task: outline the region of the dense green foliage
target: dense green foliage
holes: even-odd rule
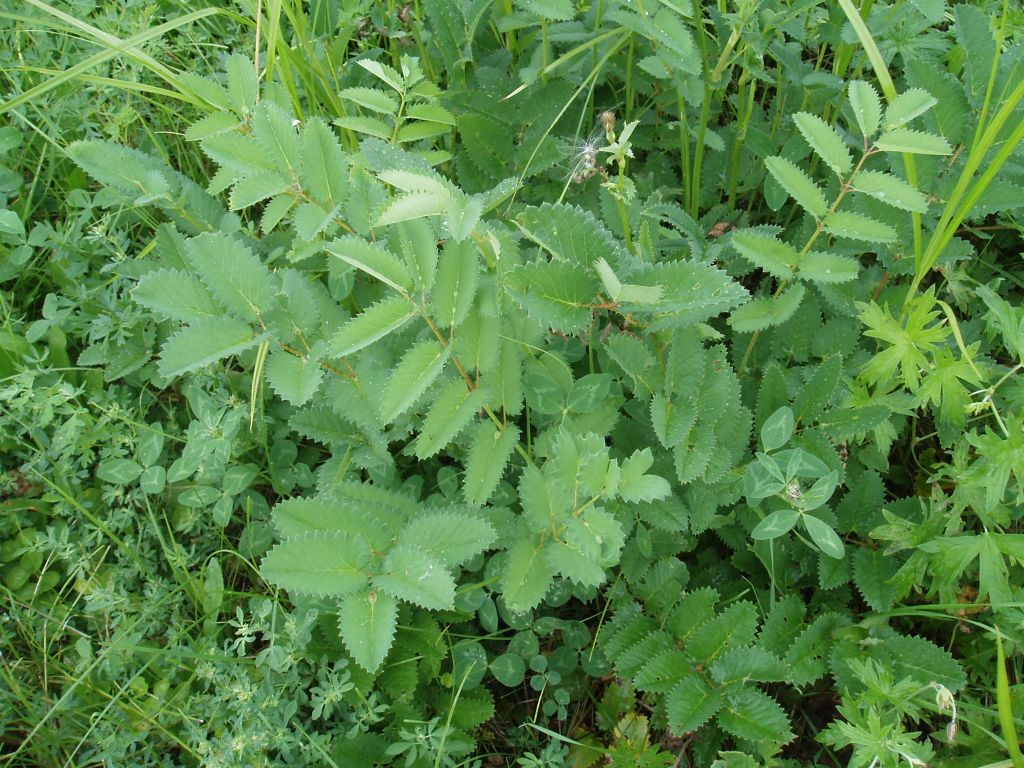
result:
[[[0,19],[0,383],[0,764],[14,766],[716,766],[1023,766],[1015,725],[1024,710],[1024,330],[1021,208],[1024,204],[1024,16],[1004,1],[954,5],[938,0],[673,3],[618,0],[424,0],[405,6],[368,0],[272,0],[217,4],[28,1]]]

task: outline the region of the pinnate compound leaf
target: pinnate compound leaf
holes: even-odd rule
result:
[[[793,116],[798,128],[811,148],[837,175],[842,176],[850,172],[853,166],[852,158],[849,150],[836,130],[819,117],[810,113],[800,112]]]
[[[493,493],[518,442],[520,433],[518,427],[513,424],[508,424],[499,429],[489,420],[479,422],[474,428],[468,457],[465,462],[464,492],[467,502],[474,506],[484,505]]]
[[[938,102],[930,93],[920,88],[912,88],[897,96],[886,109],[883,130],[888,131],[902,127],[937,104]]]
[[[241,352],[265,340],[267,334],[255,335],[247,323],[228,317],[213,317],[192,324],[181,329],[166,342],[160,353],[159,370],[161,376],[172,378],[201,368],[223,358]]]
[[[397,598],[430,610],[449,610],[454,606],[455,580],[443,563],[413,544],[399,543],[391,549],[383,563],[383,573],[373,577],[373,586]]]
[[[265,369],[267,380],[280,397],[293,405],[300,406],[306,403],[316,392],[325,373],[318,362],[279,350],[275,350],[266,362]]]
[[[861,133],[865,138],[869,138],[877,131],[881,117],[881,104],[879,96],[874,87],[865,81],[855,80],[850,82],[848,89],[848,95],[854,116]]]
[[[384,391],[382,399],[382,416],[385,422],[390,422],[410,408],[442,371],[450,355],[451,346],[444,346],[434,339],[425,339],[413,346],[406,354],[395,369]]]
[[[481,387],[469,390],[462,379],[454,379],[442,389],[428,412],[414,446],[415,455],[421,459],[425,459],[437,453],[455,438],[457,434],[471,422],[487,401],[489,394],[488,390]]]
[[[928,207],[927,201],[924,195],[905,181],[891,174],[871,170],[858,172],[851,185],[858,191],[871,196],[893,207],[905,210],[922,213],[926,212]]]
[[[339,630],[342,640],[355,662],[369,672],[375,672],[385,659],[392,644],[397,624],[398,605],[397,600],[386,592],[373,590],[361,590],[347,595],[341,602],[338,613]]]
[[[890,243],[896,241],[897,235],[894,229],[888,225],[880,222],[858,213],[843,211],[834,211],[827,216],[824,221],[826,231],[832,235],[874,243]]]
[[[827,252],[811,251],[806,254],[800,262],[797,277],[802,280],[807,280],[823,284],[831,284],[848,282],[855,279],[859,275],[860,266],[859,262],[852,258]]]
[[[532,539],[522,538],[515,542],[507,551],[505,568],[502,575],[503,595],[505,602],[514,613],[522,613],[530,610],[539,604],[552,584],[553,578],[551,567],[540,545]]]
[[[667,697],[665,705],[669,729],[678,737],[695,730],[705,723],[721,709],[723,702],[721,692],[712,689],[699,675],[695,674],[687,677],[674,687]]]
[[[261,567],[262,576],[272,583],[293,592],[317,597],[342,596],[360,589],[366,585],[368,578],[367,571],[371,561],[370,547],[362,538],[345,531],[312,532],[288,538],[276,546],[264,557]]]
[[[357,316],[346,323],[334,336],[330,342],[330,354],[338,356],[346,356],[357,352],[400,328],[415,315],[415,311],[405,297],[391,296],[369,307]]]
[[[734,310],[728,320],[733,329],[739,332],[753,332],[781,324],[790,318],[796,311],[804,297],[805,291],[802,285],[795,283],[786,288],[780,296],[773,298],[758,298]]]
[[[275,289],[274,281],[269,270],[251,250],[234,238],[223,234],[205,233],[187,241],[185,251],[189,263],[215,297],[225,308],[243,318],[255,320],[273,305]]]
[[[828,212],[828,204],[823,193],[816,183],[798,166],[790,160],[780,156],[773,156],[765,159],[766,166],[772,176],[785,191],[803,208],[819,219]]]
[[[394,255],[379,245],[367,241],[357,236],[345,236],[334,240],[324,246],[325,250],[349,264],[403,293],[411,287],[412,280],[404,264]]]
[[[757,689],[750,687],[745,687],[736,693],[729,703],[718,715],[717,722],[725,730],[738,738],[755,742],[769,741],[781,744],[792,740],[795,736],[790,729],[790,722],[784,711],[776,701]]]
[[[449,567],[457,566],[488,548],[495,539],[496,531],[490,523],[478,517],[452,512],[434,512],[419,515],[404,527],[398,535],[397,544],[415,547]]]
[[[882,151],[944,156],[952,153],[952,148],[944,138],[928,133],[906,128],[897,128],[888,131],[880,136],[875,143],[875,147]]]
[[[222,315],[223,311],[197,277],[178,270],[164,269],[146,273],[132,292],[132,298],[141,305],[165,317],[185,322],[193,322]]]

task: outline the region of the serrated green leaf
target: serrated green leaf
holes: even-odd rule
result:
[[[547,542],[544,547],[544,553],[554,572],[578,584],[586,586],[598,586],[604,582],[605,578],[604,568],[593,560],[586,548],[582,548],[577,541],[552,540]]]
[[[343,88],[338,94],[343,101],[351,102],[363,108],[382,114],[393,116],[397,115],[399,108],[398,100],[391,94],[375,88],[359,87]]]
[[[185,141],[200,141],[220,132],[236,130],[241,126],[240,118],[228,111],[217,111],[204,116],[189,126],[184,135]]]
[[[316,361],[301,357],[276,349],[266,361],[264,371],[270,385],[281,398],[294,405],[300,406],[306,403],[316,393],[325,372]]]
[[[232,188],[230,199],[230,210],[239,210],[246,208],[289,189],[290,185],[286,180],[277,173],[265,172],[260,172],[245,177],[236,182]]]
[[[364,58],[359,58],[355,63],[390,87],[401,93],[405,90],[404,78],[394,69],[388,65],[372,59]]]
[[[830,403],[838,386],[843,369],[841,355],[832,355],[819,365],[798,394],[794,402],[794,409],[797,421],[804,425],[812,423],[824,410]]]
[[[330,354],[338,356],[350,355],[401,328],[416,312],[405,298],[394,296],[383,300],[369,307],[357,316],[349,321],[333,336],[330,342]]]
[[[887,106],[883,128],[886,132],[902,127],[937,104],[938,100],[922,88],[912,88],[899,95]]]
[[[711,689],[699,675],[693,674],[681,681],[668,695],[665,704],[668,726],[673,733],[680,737],[695,730],[705,723],[721,709],[723,702],[721,692]]]
[[[881,135],[875,142],[875,148],[882,151],[944,156],[952,153],[952,148],[944,138],[932,134],[905,128],[895,128]]]
[[[801,517],[797,510],[785,509],[775,511],[760,521],[751,533],[751,537],[756,540],[770,540],[783,535],[789,531]]]
[[[730,326],[737,332],[753,332],[781,324],[790,318],[796,311],[804,297],[805,293],[803,286],[798,284],[792,284],[779,296],[775,298],[758,298],[734,310],[729,319]]]
[[[186,258],[217,301],[227,309],[241,317],[251,320],[256,320],[273,305],[275,289],[270,271],[248,248],[232,237],[224,234],[205,233],[187,241],[185,251]]]
[[[464,493],[468,503],[474,506],[484,505],[493,493],[516,446],[520,435],[519,428],[513,424],[508,424],[499,429],[491,422],[486,420],[478,423],[473,429],[469,453],[465,461]]]
[[[338,612],[339,631],[343,642],[355,662],[369,672],[374,673],[384,661],[392,644],[397,624],[398,604],[395,598],[383,591],[363,590],[347,595],[341,602]]]
[[[837,131],[818,116],[805,112],[801,112],[793,115],[794,121],[810,147],[838,176],[845,176],[853,168],[853,162],[849,149],[843,141]]]
[[[850,81],[848,89],[848,95],[854,116],[862,135],[866,138],[870,138],[878,128],[881,117],[881,104],[879,96],[873,86],[866,82],[859,80]]]
[[[788,670],[782,659],[776,655],[758,647],[737,647],[729,650],[713,664],[710,670],[713,679],[719,683],[726,684],[736,681],[776,682],[785,680]]]
[[[480,266],[475,243],[468,241],[460,243],[452,242],[447,243],[441,255],[431,296],[433,312],[439,326],[453,330],[463,321],[469,311],[476,293],[477,279]]]
[[[788,194],[803,208],[819,219],[828,212],[828,204],[821,190],[801,168],[791,161],[781,156],[773,156],[765,159],[766,166],[772,176],[784,190]]]
[[[575,13],[572,0],[517,0],[517,4],[526,12],[539,18],[550,21],[569,21],[574,17]]]
[[[395,136],[395,142],[401,144],[419,141],[425,139],[449,133],[451,129],[448,125],[426,121],[417,121],[404,124],[398,131]]]
[[[896,231],[890,226],[858,213],[842,211],[834,211],[827,216],[824,221],[825,230],[832,235],[874,243],[888,243],[897,241]]]
[[[443,563],[413,544],[401,543],[393,547],[384,560],[382,573],[373,578],[374,587],[395,597],[431,610],[449,610],[454,606],[455,580]]]
[[[160,354],[159,369],[161,377],[172,378],[203,367],[223,358],[251,348],[267,338],[267,334],[256,335],[247,323],[227,317],[214,317],[199,321],[181,329],[167,340]]]
[[[433,339],[425,339],[413,346],[405,355],[397,366],[384,390],[381,403],[382,417],[385,423],[392,421],[410,408],[442,371],[448,359],[451,350],[450,346],[444,346]]]
[[[777,702],[759,690],[747,687],[738,691],[726,706],[718,713],[717,722],[725,730],[738,738],[758,743],[766,741],[782,744],[790,741],[794,738],[788,718]]]
[[[505,568],[502,574],[502,592],[505,602],[513,613],[522,613],[530,610],[538,605],[551,586],[553,579],[553,573],[541,545],[531,539],[522,538],[514,542],[507,552]]]
[[[405,266],[398,258],[378,244],[369,242],[357,236],[344,236],[324,245],[326,251],[403,293],[409,289],[412,283],[411,278]]]
[[[881,551],[867,548],[859,548],[854,552],[853,561],[854,583],[867,604],[875,611],[886,611],[892,608],[897,594],[895,586],[889,582],[896,573],[898,561]]]
[[[264,100],[254,111],[251,119],[252,135],[260,145],[266,148],[273,158],[278,169],[294,172],[299,164],[300,144],[291,116],[272,101]]]
[[[860,270],[860,263],[853,258],[820,251],[810,251],[801,259],[797,274],[798,279],[811,281],[822,284],[832,284],[848,282],[856,279]]]
[[[805,527],[815,544],[828,556],[837,559],[844,557],[845,549],[842,541],[830,525],[812,515],[804,515],[802,519]]]
[[[162,161],[143,152],[100,140],[86,140],[73,142],[68,148],[68,154],[88,175],[100,182],[141,202],[147,202],[155,198],[170,195],[172,188],[169,173],[171,169]]]
[[[596,281],[579,266],[562,262],[535,262],[517,267],[508,274],[509,289],[514,299],[528,314],[557,331],[568,334],[574,334],[590,323],[591,311],[588,305],[593,302],[597,294]]]
[[[427,220],[415,220],[398,224],[390,228],[389,239],[391,250],[401,256],[410,272],[418,289],[425,291],[431,290],[435,281],[439,255],[434,229]]]
[[[271,155],[249,135],[235,132],[221,132],[210,136],[201,142],[200,146],[205,154],[224,169],[228,170],[235,178],[261,172],[276,173],[278,169]]]
[[[448,126],[456,126],[456,121],[455,117],[451,112],[437,104],[419,103],[413,105],[407,109],[405,114],[407,118],[417,120],[442,124]]]
[[[716,438],[712,430],[695,428],[690,432],[687,439],[673,448],[673,456],[678,481],[682,484],[687,484],[701,477],[708,466],[717,446]]]
[[[138,303],[168,318],[185,322],[194,322],[221,315],[223,311],[197,277],[178,270],[158,270],[146,274],[132,292],[132,298]]]
[[[670,60],[672,69],[694,75],[699,74],[701,68],[700,55],[694,43],[689,29],[677,11],[662,7],[654,16],[651,23],[651,27],[656,39],[671,52]]]
[[[516,223],[526,236],[557,259],[589,267],[599,258],[603,258],[613,266],[617,265],[622,255],[622,248],[604,225],[590,212],[572,205],[546,203],[540,206],[528,208],[516,217]]]
[[[261,573],[271,583],[296,593],[321,597],[339,597],[360,589],[366,585],[371,558],[370,548],[364,540],[347,532],[335,531],[331,532],[313,532],[290,537],[273,548],[264,558],[261,565]]]
[[[790,279],[793,275],[792,267],[800,260],[799,254],[793,247],[774,236],[752,229],[742,229],[733,233],[731,244],[739,254],[761,269],[780,279]]]
[[[229,56],[226,62],[227,80],[227,92],[230,99],[230,105],[237,114],[247,114],[256,103],[259,95],[259,87],[256,72],[251,60],[242,54],[238,53]]]
[[[877,199],[889,205],[900,209],[922,213],[927,212],[928,204],[924,195],[905,181],[891,174],[875,171],[862,171],[855,176],[852,185],[854,189]]]
[[[683,653],[676,648],[671,647],[654,654],[650,659],[636,674],[633,683],[639,690],[658,693],[668,693],[685,677],[692,673],[692,666]]]
[[[658,286],[662,288],[662,295],[656,302],[639,304],[620,303],[620,312],[633,314],[652,319],[648,327],[648,333],[665,328],[683,328],[705,321],[742,303],[750,297],[747,291],[738,283],[731,279],[727,273],[711,265],[689,261],[676,261],[640,267],[628,276],[632,283],[645,286]]]
[[[849,440],[865,434],[887,420],[891,414],[887,407],[879,405],[862,406],[864,407],[834,409],[823,415],[818,421],[818,425],[828,435],[836,440]]]
[[[377,227],[434,216],[446,215],[451,195],[447,192],[443,196],[434,192],[424,191],[413,191],[404,193],[396,197],[382,210],[375,223]]]
[[[351,130],[356,132],[386,140],[390,140],[393,132],[392,127],[380,119],[367,116],[342,116],[334,119],[333,123],[341,128]]]
[[[378,178],[404,192],[423,192],[432,194],[440,198],[447,198],[452,196],[454,189],[449,183],[428,169],[422,171],[416,170],[407,170],[400,168],[390,168],[378,173]]]
[[[426,416],[415,444],[415,453],[418,458],[425,459],[437,453],[456,437],[475,417],[485,405],[490,394],[488,389],[479,387],[470,391],[462,379],[454,379],[441,390]]]
[[[302,144],[299,171],[299,180],[304,190],[327,210],[331,210],[345,202],[348,195],[348,161],[341,149],[334,133],[328,125],[318,117],[309,119],[302,133]]]
[[[452,512],[442,512],[422,513],[406,525],[399,533],[397,543],[415,547],[449,567],[457,566],[490,547],[496,536],[495,528],[488,522],[478,517]]]

